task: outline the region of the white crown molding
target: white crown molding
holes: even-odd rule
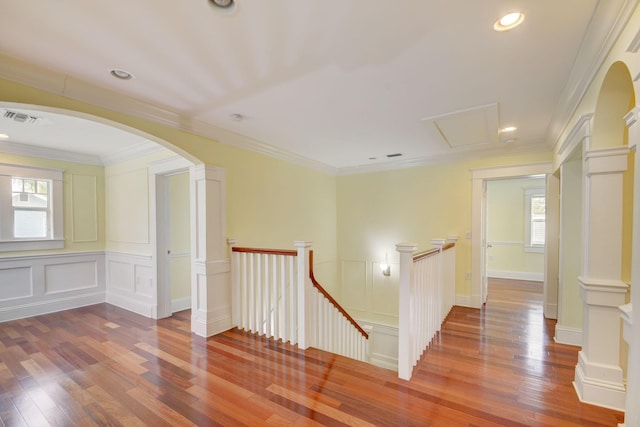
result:
[[[112,165],[123,161],[132,159],[165,150],[166,148],[156,143],[149,141],[145,142],[142,142],[110,154],[105,156],[101,156],[101,161],[104,166]]]
[[[559,97],[559,102],[552,116],[553,120],[549,127],[547,140],[551,142],[554,149],[559,142],[562,135],[570,124],[570,120],[583,98],[588,88],[592,83],[594,79],[631,16],[640,0],[609,0],[598,2],[580,49],[575,61],[568,81]],[[611,23],[605,26],[603,22]]]
[[[470,150],[462,152],[450,153],[438,156],[409,159],[403,160],[350,167],[337,168],[337,175],[342,176],[396,170],[446,163],[497,156],[514,154],[542,152],[549,151],[549,147],[544,144],[529,144],[518,146],[498,146],[492,149],[484,150]]]
[[[5,141],[0,141],[0,152],[34,157],[44,158],[63,161],[101,166],[102,164],[100,157],[92,155],[85,154],[30,145]]]
[[[560,146],[557,152],[559,156],[562,156],[568,147],[575,147],[583,142],[587,142],[590,135],[591,125],[591,118],[593,117],[593,113],[581,115],[574,126]]]
[[[211,125],[204,122],[184,117],[177,113],[116,92],[104,89],[52,70],[36,66],[12,57],[0,55],[0,77],[12,81],[90,104],[122,113],[206,137],[228,145],[255,152],[332,175],[338,174],[336,168],[314,160],[285,151],[258,140]]]

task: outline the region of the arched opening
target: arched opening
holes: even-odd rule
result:
[[[131,127],[95,116],[74,111],[26,104],[0,103],[3,119],[0,124],[7,137],[1,142],[3,150],[2,163],[14,163],[31,168],[54,168],[62,171],[64,208],[59,214],[64,217],[64,248],[44,254],[51,259],[62,259],[55,269],[42,267],[45,277],[42,284],[35,283],[35,293],[17,292],[17,303],[24,304],[33,299],[34,310],[51,311],[54,304],[57,309],[105,301],[149,317],[163,317],[171,315],[173,287],[181,286],[182,299],[191,288],[188,243],[182,245],[188,258],[181,260],[183,275],[171,274],[175,257],[159,256],[168,252],[170,236],[178,234],[190,235],[192,231],[188,223],[177,233],[170,228],[169,218],[181,209],[188,220],[192,204],[189,200],[190,189],[189,178],[179,180],[173,179],[177,171],[188,172],[197,159],[166,141]],[[15,253],[16,258],[24,258],[26,272],[31,267],[26,264],[35,256],[33,251]],[[0,311],[11,317],[17,312],[9,302],[0,305]],[[179,199],[182,206],[170,206],[171,194],[187,195]],[[25,272],[24,287],[31,285]],[[65,275],[73,278],[68,285],[64,282]],[[185,283],[173,283],[176,276]],[[157,182],[166,183],[165,187],[156,187]],[[56,285],[55,293],[46,287]],[[22,286],[19,276],[16,287]],[[169,190],[179,184],[182,188]]]

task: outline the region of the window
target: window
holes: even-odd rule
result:
[[[14,165],[0,164],[0,251],[36,250],[62,248],[64,244],[62,224],[62,171]]]
[[[525,251],[530,252],[543,252],[545,243],[545,229],[546,207],[546,199],[544,189],[540,188],[528,189],[525,192]]]

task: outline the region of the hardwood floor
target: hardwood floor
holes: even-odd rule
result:
[[[542,318],[540,283],[495,281],[490,284],[490,298],[484,310],[455,307],[448,317],[442,331],[421,360],[410,382],[398,380],[394,372],[312,349],[304,352],[290,345],[265,340],[234,329],[206,340],[189,334],[189,312],[179,313],[172,318],[153,321],[104,304],[0,324],[0,425],[59,426],[77,425],[124,426],[306,425],[397,426],[615,426],[624,419],[622,413],[579,403],[572,385],[578,348],[556,344],[552,339],[554,322]]]

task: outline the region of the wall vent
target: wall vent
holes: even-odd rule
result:
[[[4,110],[3,118],[16,121],[17,122],[28,124],[38,124],[41,120],[41,118],[20,112],[12,110]]]

